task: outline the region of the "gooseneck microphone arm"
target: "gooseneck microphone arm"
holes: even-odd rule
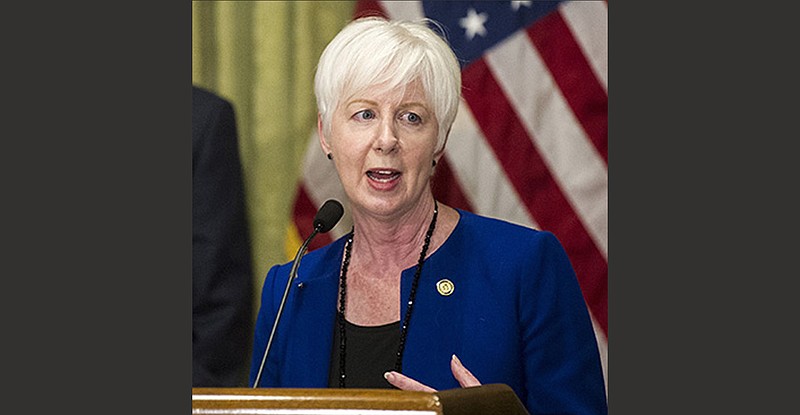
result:
[[[318,234],[327,232],[335,226],[343,214],[343,209],[341,204],[333,198],[325,202],[316,215],[313,222],[314,228],[311,234],[303,243],[294,258],[287,282],[271,331],[260,365],[258,372],[252,387],[257,388],[259,384],[268,354],[270,350],[277,328],[282,313],[292,284],[297,275],[300,261],[312,239]]]
[[[296,276],[298,266],[300,259],[305,252],[309,243],[319,232],[319,228],[315,228],[310,236],[305,241],[296,255],[289,276],[284,293],[277,312],[261,363],[257,376],[254,382],[253,388],[257,387],[259,383],[268,353],[271,347],[277,327],[280,318],[293,281]]]

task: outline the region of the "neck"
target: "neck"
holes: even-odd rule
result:
[[[371,216],[354,212],[353,217],[355,236],[353,247],[353,270],[368,269],[372,271],[369,275],[376,278],[382,276],[373,274],[375,270],[386,270],[385,276],[397,276],[396,271],[408,268],[417,263],[420,250],[424,243],[425,237],[433,215],[434,207],[434,201],[432,196],[427,203],[422,203],[400,216],[389,219]],[[434,247],[431,243],[428,253],[433,251]]]
[[[351,259],[351,250],[354,245],[355,237],[353,233],[346,243],[340,276],[338,318],[340,345],[339,386],[342,388],[346,387],[346,327],[346,310],[352,308],[347,305],[367,304],[366,313],[369,321],[374,320],[375,311],[380,312],[383,308],[383,314],[376,319],[383,322],[388,317],[392,322],[397,312],[395,306],[400,304],[393,298],[389,306],[382,306],[381,301],[376,301],[374,296],[371,301],[366,294],[367,301],[350,301],[347,295],[347,282],[348,269]],[[434,209],[432,219],[426,231],[424,242],[410,289],[409,299],[407,303],[406,312],[402,315],[401,331],[394,371],[401,372],[403,355],[407,333],[417,289],[423,266],[427,254],[438,217],[438,209]],[[400,292],[399,285],[380,292]],[[379,295],[378,300],[387,298],[387,295]],[[394,282],[399,283],[399,281],[389,281]],[[360,283],[356,285],[364,285]]]

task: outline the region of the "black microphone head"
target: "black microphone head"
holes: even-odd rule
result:
[[[331,230],[336,225],[343,215],[344,212],[341,203],[334,199],[329,199],[324,203],[315,216],[313,223],[314,229],[318,229],[320,233],[325,233]]]

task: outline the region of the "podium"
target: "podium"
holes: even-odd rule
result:
[[[488,384],[475,387],[454,389],[434,392],[418,392],[383,389],[369,389],[237,388],[192,388],[192,414],[221,415],[377,415],[475,415],[484,414],[529,415],[519,399],[510,387],[504,384]]]

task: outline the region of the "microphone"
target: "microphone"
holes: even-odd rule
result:
[[[343,215],[343,208],[340,202],[334,199],[328,199],[322,206],[317,213],[313,221],[314,233],[309,237],[309,241],[314,236],[316,232],[325,233],[331,230],[336,225]]]
[[[314,218],[313,223],[314,228],[311,234],[304,242],[298,251],[294,259],[285,290],[279,306],[258,372],[252,387],[257,388],[259,384],[264,366],[275,335],[278,323],[282,314],[285,303],[293,281],[296,277],[300,261],[312,239],[319,233],[325,233],[329,231],[336,225],[343,215],[343,208],[340,202],[334,199],[328,199],[318,211]]]

